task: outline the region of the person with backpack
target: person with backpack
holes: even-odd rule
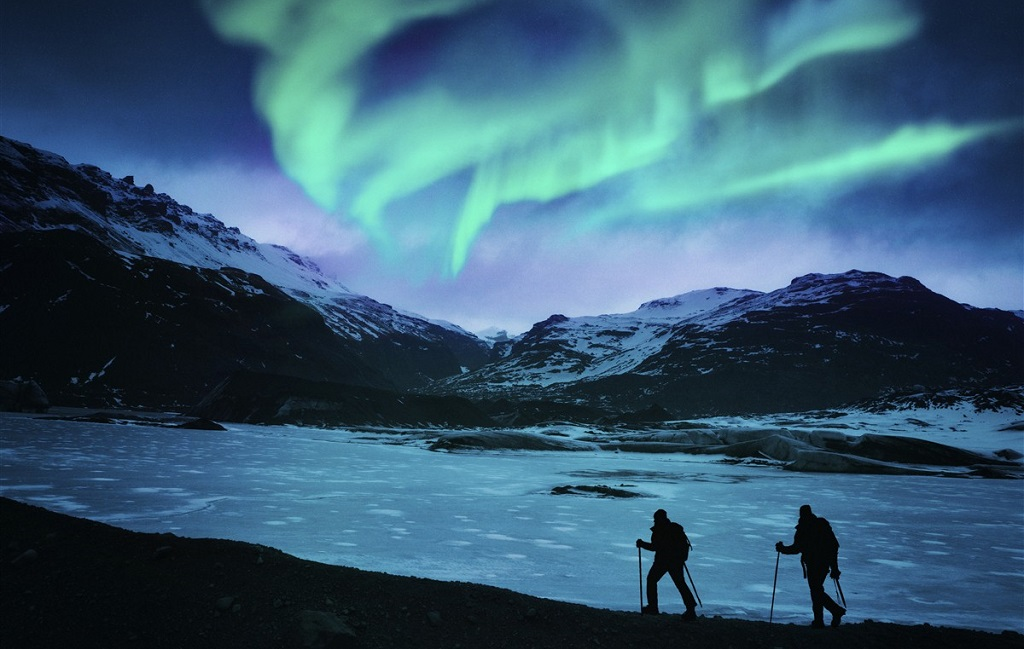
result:
[[[841,573],[838,567],[838,556],[839,544],[829,522],[825,519],[817,516],[812,512],[810,505],[801,505],[799,512],[799,519],[792,544],[787,546],[781,540],[776,543],[777,552],[788,555],[801,553],[801,561],[810,591],[813,615],[812,628],[824,628],[823,610],[827,609],[832,615],[831,626],[838,627],[846,610],[832,599],[824,589],[824,582],[830,571],[834,580],[838,580]]]
[[[679,591],[686,609],[682,620],[693,621],[697,619],[696,610],[697,603],[685,581],[684,569],[691,545],[682,526],[670,520],[665,509],[659,509],[654,514],[654,524],[651,528],[651,542],[646,542],[641,539],[636,539],[636,547],[655,552],[654,561],[646,580],[648,604],[641,609],[644,614],[659,614],[657,583],[667,573]]]

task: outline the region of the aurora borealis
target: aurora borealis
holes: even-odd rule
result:
[[[414,0],[380,2],[276,0],[212,0],[205,5],[218,31],[233,41],[256,44],[266,54],[256,82],[256,104],[270,126],[280,165],[326,210],[343,212],[360,223],[380,246],[390,247],[403,215],[388,213],[391,204],[463,171],[468,175],[463,199],[451,201],[456,220],[434,235],[447,251],[446,270],[455,275],[464,267],[476,237],[502,206],[526,201],[547,202],[618,181],[623,188],[591,220],[641,219],[721,203],[733,197],[826,182],[842,186],[879,174],[920,169],[979,139],[1021,130],[1020,118],[952,124],[935,117],[890,126],[873,114],[845,115],[839,102],[879,90],[850,83],[840,65],[857,65],[914,37],[922,20],[910,7],[887,0],[801,0],[770,16],[753,0],[685,2]],[[791,80],[829,96],[812,109],[758,118],[757,110],[771,110],[770,90]],[[716,128],[716,136],[694,141],[704,126]]]
[[[766,290],[804,272],[841,271],[851,267],[915,276],[934,289],[982,306],[1024,308],[1023,64],[1021,60],[1024,9],[1011,3],[918,2],[891,0],[635,0],[203,0],[185,26],[200,44],[179,63],[194,71],[197,56],[244,57],[226,72],[232,85],[246,80],[247,133],[258,133],[265,146],[231,142],[199,144],[196,157],[223,168],[281,172],[310,199],[295,214],[263,217],[285,223],[309,214],[338,225],[333,267],[354,290],[469,327],[501,324],[520,329],[556,310],[579,314],[635,308],[639,301],[717,284]],[[46,132],[53,142],[30,139],[40,127],[19,116],[20,98],[3,127],[15,123],[29,142],[54,149],[87,121]],[[181,179],[196,171],[192,162],[159,165],[196,194],[180,197],[232,224],[232,215],[199,203],[206,195]],[[225,77],[211,75],[198,84],[224,93]],[[89,161],[102,165],[110,147],[100,146]],[[127,158],[153,160],[155,153],[134,151]],[[303,252],[299,235],[281,242]],[[241,113],[234,94],[223,110]],[[201,124],[217,105],[194,113]],[[130,15],[111,17],[130,30]],[[238,216],[244,231],[254,216]],[[332,250],[321,239],[313,252]],[[94,38],[117,38],[117,28]]]

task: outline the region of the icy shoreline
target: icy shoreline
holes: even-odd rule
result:
[[[635,608],[637,560],[633,539],[646,535],[652,511],[661,506],[686,526],[695,548],[690,564],[708,615],[767,620],[775,556],[773,542],[790,538],[798,506],[808,501],[834,524],[840,536],[844,591],[851,604],[850,620],[926,623],[995,631],[1024,629],[1019,606],[1024,586],[1024,483],[1018,480],[951,480],[931,477],[790,473],[773,466],[723,464],[720,457],[597,451],[567,453],[554,451],[437,453],[426,450],[427,439],[409,435],[229,424],[223,432],[73,422],[7,414],[0,418],[0,495],[141,532],[172,532],[181,536],[226,538],[264,544],[307,559],[397,574],[490,584],[548,598],[619,610]],[[800,623],[808,613],[807,591],[796,560],[780,569],[775,620]],[[639,492],[642,497],[625,499],[551,493],[556,486],[597,484]],[[1000,448],[1014,447],[1022,433],[1001,431],[990,423],[981,424]],[[669,611],[676,602],[668,584],[664,598]],[[995,451],[979,434],[977,444]]]

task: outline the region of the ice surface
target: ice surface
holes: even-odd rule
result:
[[[298,428],[230,425],[227,432],[73,422],[4,413],[0,418],[0,495],[139,531],[234,539],[269,545],[307,559],[392,573],[490,584],[544,597],[615,609],[636,610],[639,605],[637,537],[648,538],[652,512],[661,507],[685,526],[694,546],[689,565],[707,615],[768,619],[778,539],[790,542],[799,506],[805,502],[831,521],[841,541],[842,584],[849,604],[849,618],[1024,632],[1024,481],[793,473],[769,466],[738,466],[716,463],[714,457],[606,452],[429,452],[423,437]],[[796,557],[782,557],[775,603],[775,620],[802,623],[810,619],[809,595]],[[582,485],[622,486],[648,498],[616,499],[550,494],[553,486]],[[682,604],[667,578],[661,585],[663,610],[681,612]],[[644,552],[643,571],[650,566],[651,554]]]
[[[760,429],[782,428],[796,430],[829,430],[852,436],[867,434],[892,435],[922,439],[984,454],[1008,448],[1024,455],[1024,416],[1007,409],[978,412],[967,403],[952,408],[919,408],[882,412],[850,411],[824,411],[816,413],[793,413],[740,417],[718,417],[690,420],[713,428]]]

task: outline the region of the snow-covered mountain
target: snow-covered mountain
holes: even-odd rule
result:
[[[92,165],[71,165],[60,156],[0,137],[0,233],[4,263],[0,268],[0,322],[5,340],[19,339],[21,352],[0,361],[3,375],[45,376],[48,392],[72,391],[139,359],[128,352],[132,339],[152,339],[177,350],[167,355],[183,363],[194,352],[193,371],[203,364],[202,357],[223,353],[232,360],[211,363],[200,384],[207,387],[229,367],[400,388],[419,386],[437,378],[481,365],[488,356],[487,344],[455,325],[428,320],[357,294],[322,273],[316,265],[283,247],[258,243],[208,214],[199,214],[149,186],[137,187],[131,177],[119,179]],[[260,319],[274,319],[275,342],[257,334]],[[206,308],[203,318],[186,314]],[[185,340],[197,341],[192,350],[185,349]],[[83,353],[82,346],[96,349],[96,354]],[[240,344],[233,350],[224,336]]]
[[[626,373],[660,350],[674,329],[684,323],[693,321],[739,298],[756,294],[752,291],[721,288],[714,288],[647,302],[631,313],[569,318],[556,314],[535,325],[527,332],[513,339],[496,345],[497,360],[464,377],[453,377],[446,385],[486,384],[489,390],[519,390],[526,386],[546,387],[555,384],[589,380],[600,377]]]
[[[718,287],[650,301],[630,313],[570,318],[555,314],[516,338],[494,331],[475,336],[452,324],[434,322],[354,293],[306,260],[282,247],[258,243],[208,214],[199,214],[131,178],[117,179],[91,165],[71,165],[58,156],[0,137],[0,340],[0,379],[36,379],[56,402],[88,401],[113,405],[188,406],[202,401],[211,412],[253,412],[279,403],[266,417],[276,421],[299,412],[322,421],[350,421],[353,411],[371,422],[379,409],[407,408],[403,421],[481,421],[479,414],[451,396],[476,398],[489,416],[505,422],[619,417],[622,422],[711,414],[793,411],[831,407],[909,390],[983,389],[1024,384],[1024,321],[1016,314],[958,304],[908,278],[858,271],[829,275],[810,273],[771,293]],[[440,399],[411,406],[395,392],[411,391]]]
[[[854,270],[840,274],[812,274],[794,279],[789,286],[770,292],[716,288],[648,302],[632,313],[572,318],[554,315],[498,349],[500,357],[478,370],[445,379],[430,389],[469,396],[566,400],[619,410],[648,408],[654,403],[684,415],[732,412],[775,412],[831,407],[918,385],[934,389],[1024,384],[1024,322],[1009,312],[960,305],[929,290],[914,279]]]
[[[476,336],[483,340],[492,347],[496,345],[506,343],[510,340],[510,336],[507,331],[507,330],[492,326],[483,330],[474,332]]]

